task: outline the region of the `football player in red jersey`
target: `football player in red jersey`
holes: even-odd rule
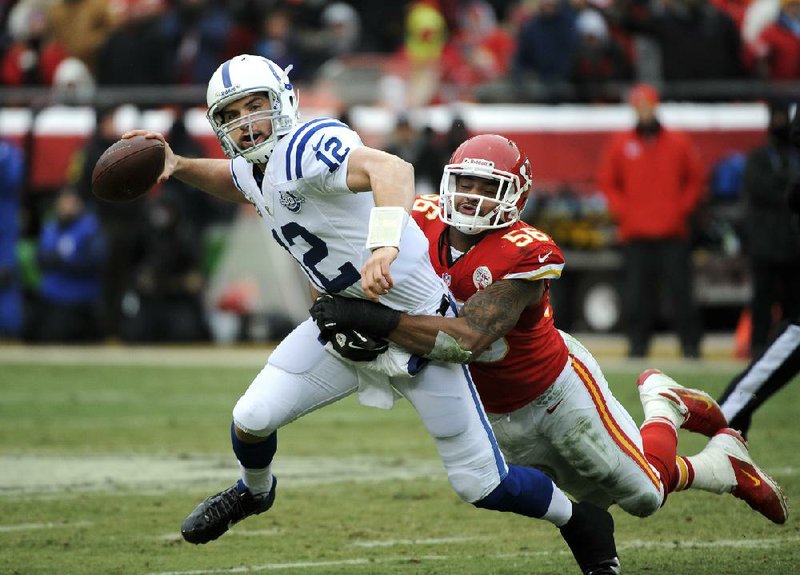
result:
[[[498,135],[479,135],[467,140],[454,153],[444,171],[439,196],[418,196],[412,214],[429,240],[431,262],[462,306],[457,318],[405,315],[376,303],[325,295],[317,300],[311,312],[322,332],[353,329],[387,338],[414,353],[432,358],[467,363],[502,450],[509,461],[544,469],[558,485],[578,499],[607,507],[615,503],[636,517],[655,513],[670,492],[691,488],[732,494],[775,523],[786,522],[787,504],[778,484],[754,463],[740,434],[729,428],[716,402],[704,391],[685,388],[658,370],[646,370],[636,381],[646,418],[640,428],[613,395],[596,360],[579,341],[555,327],[549,300],[550,281],[559,278],[565,263],[561,250],[547,234],[519,220],[531,189],[531,165],[512,140]],[[711,438],[699,455],[677,456],[678,427],[701,433]]]

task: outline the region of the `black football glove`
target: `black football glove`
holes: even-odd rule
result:
[[[317,298],[309,311],[320,331],[321,335],[327,339],[331,340],[334,333],[350,330],[354,330],[360,334],[368,334],[380,339],[388,337],[389,333],[396,328],[400,320],[400,312],[391,309],[383,305],[366,300],[323,294]]]
[[[353,330],[344,330],[332,334],[329,340],[334,350],[344,357],[351,360],[360,362],[373,360],[388,349],[388,340],[373,337]]]

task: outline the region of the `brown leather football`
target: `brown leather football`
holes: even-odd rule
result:
[[[113,202],[124,202],[133,200],[149,191],[155,184],[164,167],[165,157],[165,144],[158,139],[135,136],[117,141],[106,150],[97,161],[92,174],[92,191],[97,198]]]

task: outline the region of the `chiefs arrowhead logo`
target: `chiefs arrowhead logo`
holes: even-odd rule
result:
[[[489,286],[493,282],[493,278],[491,272],[487,266],[481,266],[476,268],[473,274],[473,282],[475,286],[478,290],[484,289]]]

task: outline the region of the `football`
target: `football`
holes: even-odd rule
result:
[[[97,161],[92,174],[92,192],[98,198],[113,202],[124,202],[134,200],[149,191],[155,184],[164,167],[165,157],[165,144],[158,139],[135,136],[117,141],[106,150]]]

